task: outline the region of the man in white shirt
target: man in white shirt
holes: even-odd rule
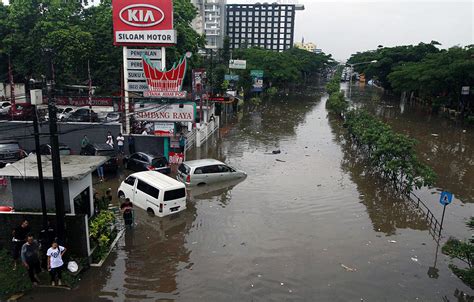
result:
[[[121,133],[120,132],[116,139],[117,140],[118,152],[122,154],[124,153],[124,140],[125,140]]]

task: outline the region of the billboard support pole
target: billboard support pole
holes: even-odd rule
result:
[[[131,134],[130,123],[130,115],[129,108],[130,110],[129,101],[128,80],[127,81],[128,76],[127,55],[127,46],[123,46],[123,65],[124,87],[124,107],[125,117],[125,131],[123,131],[127,134]]]
[[[164,70],[166,69],[166,47],[161,47],[161,69]]]

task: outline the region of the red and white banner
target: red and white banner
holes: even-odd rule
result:
[[[142,45],[147,45],[164,46],[176,43],[176,32],[173,28],[173,5],[172,0],[112,0],[112,7],[114,34],[114,44],[123,46]]]
[[[174,122],[155,122],[154,125],[154,134],[155,136],[166,137],[173,137],[174,135],[174,131],[175,127],[174,126]]]
[[[181,164],[184,160],[184,153],[169,152],[168,154],[169,158],[169,163],[172,164]]]
[[[163,122],[194,122],[194,104],[169,104],[167,105],[154,105],[154,107],[136,108],[135,111],[135,119],[138,121]]]
[[[158,68],[145,56],[142,60],[144,74],[146,78],[148,87],[148,91],[144,91],[144,97],[157,97],[180,98],[186,98],[186,91],[182,91],[182,87],[187,65],[186,57],[183,57],[177,65],[176,62],[170,70],[162,70]]]

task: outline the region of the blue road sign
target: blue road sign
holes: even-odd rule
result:
[[[453,194],[449,192],[445,191],[444,191],[441,193],[440,200],[441,205],[445,206],[451,203],[452,201]]]

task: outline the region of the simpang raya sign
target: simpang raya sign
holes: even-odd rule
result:
[[[114,37],[114,44],[123,46],[142,45],[147,45],[164,46],[176,43],[176,33],[173,27],[173,7],[172,0],[112,0],[112,6]]]
[[[135,113],[135,119],[139,121],[169,122],[194,122],[194,104],[169,104],[167,105],[156,105],[156,107],[147,107],[138,109]]]

